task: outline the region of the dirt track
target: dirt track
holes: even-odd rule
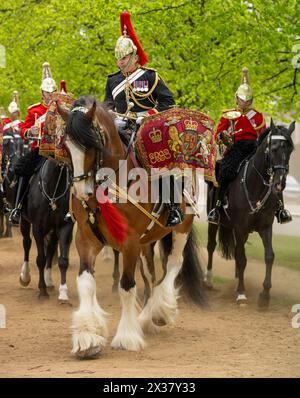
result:
[[[234,302],[235,281],[233,264],[217,258],[215,268],[215,274],[223,277],[222,283],[216,283],[216,290],[208,293],[211,310],[206,312],[190,306],[181,298],[179,317],[174,325],[164,327],[158,335],[147,337],[147,348],[141,352],[114,351],[108,344],[100,358],[90,361],[80,361],[71,355],[70,319],[73,309],[78,303],[75,285],[75,278],[78,268],[78,257],[73,245],[71,255],[71,263],[67,278],[70,298],[73,306],[59,304],[57,300],[57,289],[50,293],[50,300],[41,302],[38,298],[37,281],[37,270],[35,264],[36,251],[34,245],[31,254],[31,272],[32,280],[29,287],[24,288],[19,285],[19,271],[23,256],[20,235],[14,228],[14,239],[0,239],[0,303],[5,305],[7,313],[7,329],[0,329],[0,377],[269,377],[300,377],[300,329],[291,328],[291,308],[293,304],[300,303],[300,273],[277,266],[274,267],[271,308],[266,312],[258,311],[256,303],[263,279],[264,265],[259,263],[249,263],[246,274],[246,285],[250,304],[245,308],[238,308]],[[110,342],[115,332],[120,313],[119,295],[111,293],[112,274],[112,264],[98,261],[96,275],[99,303],[109,314]],[[57,288],[59,281],[59,268],[55,265],[53,273]],[[142,290],[142,283],[138,279],[138,285]]]

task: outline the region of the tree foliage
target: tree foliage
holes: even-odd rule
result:
[[[41,66],[44,61],[49,61],[55,80],[66,79],[70,91],[77,95],[90,92],[102,100],[107,75],[117,70],[114,55],[115,43],[120,34],[119,12],[128,9],[132,15],[132,21],[138,36],[150,59],[149,66],[155,68],[173,92],[179,106],[207,111],[216,119],[220,116],[222,109],[234,106],[234,94],[240,83],[242,66],[248,66],[250,73],[250,82],[255,94],[255,105],[259,110],[270,113],[275,117],[287,112],[294,117],[299,117],[299,76],[297,67],[300,62],[300,34],[299,30],[300,4],[299,0],[255,0],[251,2],[236,0],[154,0],[146,2],[139,1],[85,0],[2,0],[0,7],[0,44],[6,47],[6,68],[0,68],[0,105],[7,107],[13,90],[19,90],[23,117],[26,112],[26,106],[40,100]]]

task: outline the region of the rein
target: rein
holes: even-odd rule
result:
[[[69,169],[68,167],[64,165],[60,165],[60,171],[56,184],[52,197],[46,191],[45,185],[43,177],[44,173],[44,169],[46,164],[46,162],[44,162],[40,175],[39,186],[41,191],[43,195],[49,203],[50,207],[54,212],[57,208],[57,206],[56,202],[66,195],[67,192],[70,186],[70,178]],[[62,177],[62,173],[65,168],[66,168],[66,184],[65,189],[61,195],[56,196],[58,188],[60,182]]]

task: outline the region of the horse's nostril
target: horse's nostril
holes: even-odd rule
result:
[[[88,196],[91,197],[93,196],[93,193],[92,192],[88,192]]]

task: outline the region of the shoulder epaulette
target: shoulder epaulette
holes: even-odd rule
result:
[[[120,69],[119,71],[117,71],[108,75],[108,77],[111,77],[116,75],[120,73]]]
[[[141,69],[148,70],[152,71],[157,72],[156,69],[143,66],[142,68],[141,66]]]
[[[32,105],[27,108],[28,110],[34,107],[41,105],[41,101],[40,103],[37,103]]]
[[[229,109],[223,110],[222,113],[223,114],[230,111],[236,111],[236,108],[231,108]]]

